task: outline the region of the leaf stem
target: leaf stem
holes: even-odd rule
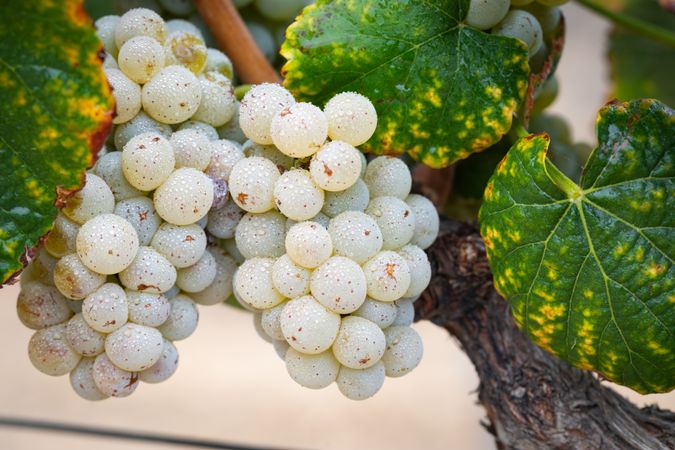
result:
[[[607,7],[600,0],[576,0],[580,4],[607,18],[626,29],[669,46],[675,48],[675,33],[664,28],[658,26],[654,24],[620,12],[614,11]]]
[[[545,163],[545,167],[547,174],[553,183],[559,188],[571,199],[578,199],[584,193],[579,186],[564,174],[546,157]]]
[[[522,138],[527,136],[531,134],[529,132],[521,123],[517,123],[519,124],[514,125],[513,130],[514,132],[518,138]]]

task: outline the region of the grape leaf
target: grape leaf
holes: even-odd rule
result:
[[[381,154],[400,154],[407,151],[417,160],[435,168],[444,167],[496,143],[511,128],[512,116],[524,98],[529,73],[526,46],[519,40],[487,34],[461,22],[468,9],[469,0],[447,0],[435,2],[416,0],[389,2],[370,0],[320,0],[307,8],[288,29],[281,53],[288,60],[282,70],[285,86],[302,99],[321,105],[335,94],[344,91],[356,91],[370,98],[378,111],[378,127],[373,137],[362,147],[365,151]]]
[[[610,103],[600,111],[597,126],[599,146],[589,157],[579,186],[564,176],[545,158],[550,138],[545,134],[531,135],[518,141],[500,164],[487,185],[479,219],[497,290],[510,302],[515,319],[524,332],[539,345],[580,368],[595,370],[607,378],[642,392],[666,392],[675,388],[675,223],[675,118],[671,109],[656,100],[639,100],[627,103]]]
[[[0,2],[0,118],[0,158],[2,165],[0,172],[0,280],[3,284],[19,272],[32,250],[49,230],[57,211],[56,203],[81,185],[85,169],[94,163],[94,151],[99,149],[111,127],[113,100],[103,72],[100,52],[102,47],[96,36],[90,20],[84,11],[81,1],[71,0],[50,1],[27,0],[19,2]]]

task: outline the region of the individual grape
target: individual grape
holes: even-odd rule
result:
[[[341,319],[339,315],[327,309],[319,303],[311,296],[303,296],[289,301],[280,316],[280,325],[285,338],[292,348],[302,353],[309,354],[316,354],[321,353],[329,349],[335,340],[340,326]]]
[[[383,301],[393,301],[403,297],[410,285],[411,281],[410,270],[407,266],[406,260],[397,253],[390,251],[384,251],[379,253],[365,264],[363,267],[367,282],[367,292],[368,296],[376,300]]]
[[[233,79],[234,73],[232,63],[228,56],[219,50],[214,48],[209,48],[207,51],[207,58],[206,65],[204,69],[204,72],[216,71],[231,80]]]
[[[166,22],[167,36],[176,32],[187,32],[195,35],[203,39],[204,37],[200,29],[188,20],[180,19],[173,19]]]
[[[169,261],[173,265],[177,268],[183,268],[188,267],[196,263],[201,257],[206,249],[207,241],[205,232],[198,226],[194,224],[184,226],[180,226],[164,223],[159,228],[151,242],[151,246]]]
[[[358,179],[352,186],[345,190],[336,192],[327,192],[322,210],[323,213],[330,217],[335,217],[346,211],[364,211],[369,202],[369,192],[368,188],[363,180]]]
[[[239,207],[249,212],[258,213],[262,213],[268,211],[274,207],[274,200],[273,193],[275,184],[280,175],[278,168],[269,160],[259,157],[248,157],[237,162],[232,168],[229,178],[229,186],[231,195],[233,199]]]
[[[539,49],[543,43],[543,32],[541,26],[536,18],[528,12],[523,10],[512,10],[505,16],[503,20],[492,29],[492,34],[511,37],[521,40],[527,45],[528,49],[529,55],[534,55]]]
[[[114,57],[107,53],[106,52],[103,63],[103,68],[106,69],[118,69],[119,71],[119,67]]]
[[[218,128],[217,131],[220,138],[228,140],[242,144],[247,141],[247,139],[240,127],[239,122],[239,103],[235,98],[235,112],[232,118],[224,125]],[[247,156],[253,156],[252,154]]]
[[[102,214],[88,221],[80,227],[76,240],[77,254],[84,265],[95,272],[103,274],[116,274],[129,266],[134,258],[139,246],[138,236],[133,226],[120,216],[113,214]]]
[[[71,386],[76,393],[85,400],[94,401],[102,400],[108,398],[108,396],[100,391],[94,382],[93,373],[93,367],[95,358],[85,358],[87,357],[81,359],[77,366],[71,371],[69,377]]]
[[[177,274],[174,266],[163,256],[151,247],[140,246],[136,257],[128,267],[123,271],[119,273],[119,277],[120,281],[126,288],[137,291],[153,293],[163,293],[170,289],[175,283]]]
[[[224,239],[232,239],[235,235],[236,228],[241,218],[245,212],[238,207],[235,202],[227,202],[225,206],[217,210],[211,210],[208,215],[208,223],[206,228],[210,234],[217,238]]]
[[[127,323],[122,327],[108,335],[105,340],[105,352],[109,359],[119,368],[132,372],[136,372],[149,368],[159,360],[162,352],[164,340],[160,331],[155,328],[131,323]]]
[[[431,279],[431,267],[427,255],[420,247],[413,245],[405,245],[398,253],[405,258],[408,268],[410,269],[411,281],[410,285],[404,296],[408,298],[420,296],[427,287]]]
[[[117,367],[109,358],[105,353],[97,356],[92,367],[92,374],[96,386],[104,395],[121,398],[129,396],[135,391],[139,384],[140,379],[138,373],[129,372]]]
[[[539,1],[539,2],[528,5],[523,9],[532,14],[536,18],[540,25],[543,33],[543,38],[547,40],[555,36],[560,24],[562,15],[561,10],[553,5],[547,5],[547,1]]]
[[[75,253],[75,242],[77,234],[79,230],[79,225],[69,219],[64,215],[60,213],[56,217],[52,229],[47,238],[44,244],[45,250],[52,256],[59,258],[71,253]]]
[[[282,153],[273,145],[268,145],[258,144],[250,140],[247,140],[242,147],[243,152],[246,157],[257,156],[271,160],[277,167],[281,173],[291,169],[295,166],[295,159]]]
[[[382,329],[386,328],[394,322],[397,316],[398,310],[397,305],[393,302],[381,302],[367,297],[366,299],[359,309],[355,311],[352,315],[364,318],[374,323]]]
[[[238,162],[245,158],[242,149],[234,142],[223,139],[210,142],[210,147],[212,155],[209,163],[206,169],[206,174],[213,179],[228,181],[233,167]]]
[[[36,331],[32,336],[28,345],[28,352],[29,358],[34,367],[44,374],[55,376],[59,376],[64,375],[76,367],[81,357],[70,345],[66,337],[66,324],[59,324]]]
[[[275,258],[284,254],[285,250],[285,226],[286,220],[278,211],[270,211],[260,214],[256,214],[248,213],[242,217],[236,228],[235,237],[237,247],[244,257],[248,259],[256,257],[268,257]]]
[[[212,247],[206,250],[211,253],[216,261],[216,275],[214,281],[202,291],[191,294],[192,299],[197,303],[203,305],[212,305],[226,301],[233,293],[233,278],[237,268],[237,262],[222,249],[218,247]]]
[[[406,202],[412,210],[415,218],[415,226],[413,236],[409,243],[415,245],[423,249],[430,247],[437,237],[439,232],[439,217],[436,209],[432,202],[424,196],[416,194],[411,194],[406,198]]]
[[[392,196],[404,200],[410,193],[412,182],[410,171],[404,162],[400,158],[385,156],[380,156],[371,161],[368,165],[365,173],[364,180],[369,190],[371,198],[386,196]]]
[[[359,155],[361,160],[361,165],[360,178],[363,179],[365,175],[367,168],[368,162],[366,157],[364,153],[360,152],[359,151]]]
[[[157,188],[153,198],[155,209],[162,219],[176,225],[188,225],[197,221],[206,215],[211,207],[214,197],[213,182],[202,172],[192,168],[179,168],[174,171],[162,185]]]
[[[121,70],[110,68],[106,68],[104,71],[108,82],[111,86],[114,99],[115,99],[115,116],[112,122],[115,124],[122,124],[132,119],[141,110],[141,88],[124,74]]]
[[[161,6],[170,13],[177,16],[186,16],[194,11],[194,6],[191,0],[158,0]]]
[[[423,354],[423,343],[418,333],[413,329],[408,326],[393,326],[383,331],[385,333],[387,346],[382,359],[386,371],[386,375],[390,377],[401,377],[412,371],[421,361]]]
[[[177,131],[193,129],[204,135],[210,142],[218,140],[219,138],[217,130],[212,126],[204,122],[199,121],[195,120],[188,120],[178,125]]]
[[[268,309],[263,310],[261,314],[260,321],[261,327],[266,334],[271,338],[275,340],[285,340],[284,335],[281,329],[280,320],[279,320],[286,303],[280,303],[280,304]]]
[[[253,315],[252,313],[254,328],[259,337],[265,341],[265,342],[272,343],[273,339],[269,337],[265,331],[262,326],[262,313],[259,312],[259,310],[253,310]]]
[[[294,263],[288,255],[284,254],[275,261],[272,268],[272,281],[275,289],[287,298],[295,298],[300,296],[309,294],[310,290],[310,271]]]
[[[278,292],[274,288],[272,280],[272,267],[274,263],[274,259],[270,258],[253,258],[245,261],[239,268],[234,276],[233,287],[244,302],[257,309],[264,309],[274,307],[283,301],[283,296]]]
[[[371,101],[366,97],[360,94],[353,92],[344,92],[336,95],[329,100],[323,109],[328,122],[328,134],[332,140],[342,141],[354,146],[358,146],[366,142],[371,138],[375,131],[377,126],[377,113]]]
[[[164,50],[158,41],[148,36],[137,36],[130,39],[120,48],[117,60],[120,70],[130,79],[134,82],[139,84],[143,84],[150,80],[156,73],[164,67]]]
[[[393,250],[398,249],[410,242],[414,234],[415,228],[415,216],[411,208],[402,200],[395,197],[386,196],[373,198],[364,212],[374,218],[382,234],[383,240],[382,248],[386,250]]]
[[[395,320],[392,322],[391,326],[410,326],[414,320],[415,311],[412,299],[404,298],[394,302],[397,312]]]
[[[95,23],[96,33],[102,43],[107,54],[111,55],[113,57],[117,57],[118,49],[115,42],[115,29],[120,17],[115,15],[106,15],[96,20]]]
[[[104,350],[105,335],[93,329],[89,325],[84,319],[82,314],[78,313],[69,320],[66,325],[65,334],[67,340],[71,347],[78,353],[87,357],[93,357],[103,352]]]
[[[139,373],[140,380],[147,383],[160,383],[165,381],[173,375],[177,369],[179,360],[179,354],[174,344],[170,341],[165,339],[163,345],[162,353],[159,359],[155,364]]]
[[[183,294],[179,294],[170,301],[171,307],[171,311],[167,320],[158,328],[166,339],[173,341],[182,340],[188,337],[193,333],[197,326],[199,317],[199,313],[196,305],[191,298]]]
[[[132,186],[142,191],[149,191],[157,188],[174,172],[175,158],[169,141],[158,133],[146,132],[132,138],[125,146],[122,155],[122,169],[125,177]]]
[[[275,58],[277,53],[277,46],[271,32],[263,25],[257,22],[251,21],[246,21],[245,23],[249,31],[257,45],[268,61],[272,62]]]
[[[309,220],[309,221],[317,223],[323,227],[327,229],[330,223],[331,219],[324,214],[320,212]],[[287,234],[291,227],[300,222],[290,219],[286,219],[286,232]]]
[[[341,393],[346,397],[352,400],[364,400],[373,396],[381,389],[385,379],[385,366],[379,361],[374,365],[366,369],[353,369],[342,366],[336,380],[336,383]]]
[[[128,11],[121,16],[115,28],[115,42],[118,49],[122,47],[125,42],[136,36],[147,36],[152,38],[159,42],[164,42],[166,34],[166,26],[162,18],[155,12],[149,9],[143,8],[136,8]]]
[[[114,133],[114,145],[121,152],[128,142],[134,137],[147,132],[152,132],[158,134],[167,139],[171,137],[172,131],[169,125],[157,121],[148,116],[145,112],[141,111],[133,118],[127,122],[116,127]],[[100,176],[110,184],[109,180],[101,174],[98,173],[101,160],[98,161],[95,171]],[[111,188],[115,194],[115,188],[111,184]]]
[[[285,355],[286,368],[291,378],[297,383],[304,387],[312,389],[321,389],[326,387],[336,380],[340,368],[340,364],[336,360],[332,353],[328,351],[318,354],[314,354],[310,355],[299,352],[293,348],[289,348]]]
[[[111,213],[114,208],[114,196],[107,184],[98,176],[87,172],[84,187],[68,199],[65,206],[61,211],[67,218],[78,224],[82,224],[92,218],[102,214]]]
[[[204,171],[211,160],[212,151],[210,142],[205,135],[194,129],[187,129],[174,132],[171,136],[170,142],[173,149],[176,162],[175,168],[190,167],[200,171]]]
[[[228,203],[230,198],[228,186],[227,182],[219,179],[210,178],[213,184],[213,188],[214,192],[213,202],[211,206],[211,210],[217,210],[222,208]],[[203,223],[204,228],[208,223]],[[203,216],[205,217],[199,220],[202,220],[208,216]]]
[[[38,281],[30,281],[21,286],[21,290],[18,295],[16,308],[19,319],[25,326],[31,329],[36,330],[62,323],[67,320],[72,316],[72,312],[66,300],[55,287],[46,285]]]
[[[309,103],[294,103],[277,112],[271,121],[270,132],[274,145],[283,153],[294,158],[304,158],[312,155],[318,151],[326,140],[328,133],[328,126],[326,118],[321,109]]]
[[[324,201],[324,191],[318,187],[310,175],[309,171],[302,169],[295,169],[284,172],[277,180],[274,189],[274,197],[276,205],[282,214],[293,220],[302,221],[310,219],[321,211]]]
[[[336,255],[344,256],[362,264],[371,258],[381,250],[383,243],[383,237],[376,221],[370,216],[362,212],[356,211],[345,211],[332,219],[328,227],[328,231],[334,244],[334,251]]]
[[[118,329],[127,322],[129,313],[127,299],[125,292],[118,284],[112,283],[106,283],[95,291],[88,295],[85,299],[82,305],[82,317],[90,327],[96,331],[103,333],[109,333]]]
[[[286,235],[285,244],[286,252],[291,259],[297,264],[303,267],[312,269],[319,266],[331,256],[333,249],[333,245],[328,231],[318,223],[308,221],[298,223],[292,226]]]
[[[170,313],[170,304],[168,299],[162,294],[157,294],[125,290],[128,308],[129,320],[136,324],[151,327],[157,327],[164,323],[167,319]]]
[[[215,127],[219,127],[231,120],[235,112],[235,100],[234,91],[230,79],[221,73],[214,71],[206,72],[199,77],[202,91],[202,98],[199,107],[193,116],[193,119],[205,122]]]
[[[202,73],[206,64],[207,56],[207,48],[202,38],[198,35],[184,31],[177,31],[168,35],[164,44],[166,66],[173,65],[181,66],[188,69],[196,75]]]
[[[384,353],[386,344],[385,336],[379,326],[369,320],[356,316],[347,316],[342,319],[341,325],[336,339],[332,346],[334,357],[344,366],[354,369],[364,369],[372,366],[378,362]]]
[[[96,174],[108,185],[114,197],[115,201],[120,201],[134,197],[143,196],[142,192],[132,186],[125,177],[122,170],[122,152],[116,151],[104,155],[97,163],[94,169]]]
[[[466,23],[481,30],[485,30],[491,28],[496,25],[505,17],[509,10],[510,2],[509,0],[471,0],[467,14],[465,18]]]
[[[54,284],[63,295],[70,299],[79,300],[83,299],[92,292],[99,288],[105,281],[105,275],[94,272],[87,268],[80,260],[76,254],[71,254],[65,256],[58,261],[54,269]]]
[[[310,290],[313,297],[326,308],[340,314],[347,314],[355,311],[362,305],[366,297],[366,281],[365,276],[360,266],[352,260],[341,256],[333,256],[328,259],[313,272],[310,279]]]
[[[42,250],[39,250],[27,268],[21,274],[21,286],[23,286],[30,281],[38,281],[46,285],[54,286],[54,271],[59,260],[55,258],[48,253]]]
[[[281,359],[285,361],[285,358],[290,346],[287,341],[285,339],[281,340],[273,340],[272,343],[274,349],[276,353]]]
[[[312,158],[310,165],[310,172],[312,177],[319,187],[327,191],[341,191],[350,187],[356,182],[359,177],[361,169],[361,161],[358,150],[349,144],[339,141],[331,141],[324,145]]]
[[[268,145],[274,143],[270,134],[271,123],[273,118],[278,112],[291,105],[295,102],[292,94],[278,84],[264,83],[263,84],[255,85],[248,91],[242,100],[240,106],[240,126],[246,137],[257,143]]]
[[[201,101],[201,86],[196,76],[185,67],[173,65],[165,67],[143,86],[142,93],[142,104],[146,113],[154,119],[165,124],[175,124],[186,121],[196,112]]]
[[[217,274],[217,266],[216,261],[212,254],[205,251],[200,259],[194,265],[178,270],[177,273],[176,285],[183,291],[189,293],[199,292],[205,289],[214,281]]]
[[[155,211],[153,203],[151,199],[146,197],[135,197],[118,202],[115,208],[114,213],[127,221],[135,230],[138,237],[139,245],[144,246],[149,245],[151,241],[162,221]]]

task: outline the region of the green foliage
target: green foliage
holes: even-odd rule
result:
[[[515,39],[491,35],[467,26],[461,22],[468,8],[468,0],[448,0],[433,2],[417,0],[390,2],[371,0],[320,0],[315,5],[308,7],[288,30],[281,54],[289,60],[281,71],[286,75],[285,84],[299,98],[322,104],[335,94],[344,91],[357,91],[370,98],[378,111],[379,121],[375,134],[363,149],[378,154],[400,154],[408,151],[415,159],[433,167],[443,167],[493,145],[510,129],[513,115],[525,96],[529,71],[525,44]]]
[[[589,157],[580,185],[576,185],[555,168],[546,158],[549,140],[546,134],[531,135],[518,141],[503,160],[488,184],[480,213],[481,233],[484,238],[497,289],[511,304],[515,319],[526,334],[542,347],[581,368],[596,370],[607,378],[642,392],[666,392],[675,388],[675,241],[673,237],[675,201],[675,118],[671,109],[658,101],[643,100],[626,103],[611,103],[600,111],[597,128],[600,145]]]
[[[101,46],[80,1],[71,0],[53,1],[27,0],[19,2],[0,2],[0,142],[0,159],[3,163],[0,184],[0,279],[2,284],[22,268],[22,260],[48,231],[57,212],[55,202],[81,185],[84,170],[95,162],[92,150],[98,150],[110,128],[113,102],[109,87],[103,73],[99,53]]]

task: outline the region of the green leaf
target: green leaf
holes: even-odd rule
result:
[[[49,231],[57,211],[55,203],[81,185],[83,173],[94,161],[93,151],[100,148],[111,126],[113,101],[102,67],[100,52],[102,47],[80,1],[70,0],[53,1],[27,0],[19,2],[0,2],[0,118],[0,158],[2,165],[0,173],[0,281],[4,283],[21,270],[22,265],[43,236]]]
[[[675,84],[672,77],[675,72],[675,49],[669,46],[620,28],[615,28],[610,35],[609,44],[609,52],[613,83],[613,96],[623,100],[639,98],[656,98],[671,106],[675,106]],[[652,23],[668,30],[675,30],[675,14],[664,11],[659,4],[658,0],[613,0],[620,5],[618,9],[627,14]]]
[[[580,368],[596,370],[605,377],[641,392],[666,392],[675,388],[675,214],[675,118],[671,109],[656,100],[640,100],[627,103],[611,103],[600,111],[597,126],[599,146],[590,156],[579,186],[566,178],[545,158],[550,138],[545,134],[531,135],[518,141],[503,160],[488,184],[479,219],[497,290],[510,301],[514,317],[525,333],[539,345]]]
[[[285,75],[285,86],[302,99],[322,104],[338,92],[356,91],[370,98],[377,110],[379,119],[376,133],[362,149],[378,154],[400,154],[407,151],[417,160],[438,169],[493,145],[510,129],[513,115],[524,98],[529,72],[525,44],[515,39],[492,35],[469,27],[462,22],[468,8],[469,0],[448,0],[433,2],[418,0],[397,1],[355,0],[321,0],[306,9],[288,30],[281,54],[288,60],[281,72]]]

